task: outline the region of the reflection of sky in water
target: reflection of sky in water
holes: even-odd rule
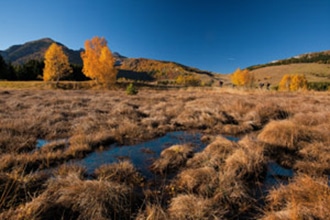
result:
[[[64,139],[49,140],[41,139],[37,139],[36,146],[37,149],[39,149],[49,144],[52,144],[65,145],[65,147],[69,147],[69,139],[67,138],[62,138]]]
[[[277,163],[272,161],[267,164],[267,174],[264,183],[265,190],[266,190],[270,188],[279,184],[287,184],[288,182],[288,178],[292,178],[294,176],[294,172],[292,169],[288,169],[284,168]]]
[[[199,151],[205,147],[205,143],[201,142],[201,134],[181,131],[171,132],[162,137],[149,141],[134,145],[127,146],[123,146],[111,145],[110,149],[100,152],[94,152],[89,155],[81,161],[79,163],[83,165],[87,168],[87,172],[91,173],[102,164],[107,164],[117,162],[120,160],[117,158],[127,158],[133,163],[136,168],[140,170],[143,175],[148,176],[152,175],[148,169],[154,159],[158,158],[162,150],[170,146],[177,144],[183,144],[190,143],[194,146],[196,151]]]
[[[37,142],[36,147],[39,148],[40,148],[49,143],[47,140],[42,139],[38,139]]]
[[[268,169],[268,174],[271,175],[276,176],[293,177],[294,173],[292,169],[286,169],[281,166],[278,164],[274,162],[269,162],[267,167]]]

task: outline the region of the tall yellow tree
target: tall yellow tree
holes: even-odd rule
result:
[[[296,74],[290,75],[287,74],[283,76],[279,84],[279,90],[284,91],[294,91],[307,89],[307,84],[308,82],[305,76],[305,75]]]
[[[86,40],[85,45],[85,51],[80,54],[83,60],[83,73],[88,77],[94,80],[99,84],[107,85],[116,83],[117,71],[114,67],[115,59],[107,45],[107,41],[103,38],[95,37],[90,40]]]
[[[279,90],[282,91],[290,91],[291,77],[290,75],[286,74],[282,77],[282,78],[279,84]]]
[[[297,74],[293,75],[291,79],[290,90],[293,91],[302,90],[306,90],[307,88],[307,80],[305,76],[306,75],[302,75]]]
[[[239,67],[231,76],[231,80],[233,84],[237,86],[252,87],[254,82],[254,75],[250,71],[246,69],[242,70]]]
[[[57,84],[60,78],[69,74],[72,73],[72,69],[70,66],[69,61],[67,56],[63,51],[62,47],[56,44],[57,43],[52,43],[45,53],[45,62],[44,60],[45,66],[43,72],[43,80],[46,81],[56,81]]]

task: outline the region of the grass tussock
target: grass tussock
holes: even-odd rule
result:
[[[82,219],[80,220],[89,219],[128,219],[130,211],[130,199],[131,189],[124,185],[106,181],[88,180],[82,180],[76,175],[71,174],[63,178],[59,177],[55,179],[51,179],[47,184],[47,189],[42,194],[25,205],[25,206],[13,213],[12,219]]]
[[[170,205],[168,211],[171,219],[185,220],[187,219],[191,220],[198,219],[220,219],[226,211],[221,207],[214,208],[213,202],[209,199],[204,199],[206,198],[196,196],[192,194],[188,194],[186,195],[180,195],[176,197],[171,200]]]
[[[76,164],[61,164],[57,169],[53,171],[53,174],[58,177],[64,177],[70,175],[75,175],[80,179],[85,179],[83,178],[87,176],[86,168],[80,165]]]
[[[105,164],[96,169],[94,173],[98,180],[103,181],[103,180],[116,182],[122,184],[126,184],[132,186],[136,186],[142,183],[143,179],[142,175],[138,172],[134,166],[130,161],[125,160],[117,163],[111,164]]]
[[[330,189],[328,183],[328,178],[313,178],[309,176],[305,175],[299,175],[288,185],[284,185],[277,189],[271,191],[267,198],[268,202],[264,215],[261,219],[267,220],[274,219],[327,219],[330,215],[330,210],[329,206],[330,198]]]
[[[301,142],[310,142],[313,140],[318,139],[319,134],[314,130],[310,128],[297,124],[290,120],[284,120],[282,121],[273,121],[267,124],[258,136],[258,138],[260,141],[272,146],[286,148],[290,150],[298,150]]]
[[[189,158],[192,157],[193,153],[193,146],[186,144],[184,145],[175,145],[168,148],[162,151],[160,155],[160,158],[153,162],[151,166],[151,170],[156,173],[160,173],[162,174],[178,168],[184,165]]]
[[[219,183],[214,193],[214,199],[217,203],[222,204],[230,210],[227,216],[242,216],[247,215],[251,210],[255,210],[257,206],[255,195],[258,190],[260,181],[264,178],[266,161],[264,156],[263,147],[255,145],[253,141],[244,139],[239,143],[239,147],[226,158],[224,166],[218,173],[218,179]]]
[[[294,169],[302,173],[308,174],[312,176],[315,176],[330,175],[330,145],[326,143],[322,142],[313,142],[304,146],[304,148],[299,151],[299,156],[300,156],[299,160],[297,160],[294,166]]]
[[[290,113],[282,107],[277,104],[273,105],[275,104],[270,102],[266,102],[264,103],[258,103],[254,110],[253,110],[249,112],[245,115],[244,121],[248,122],[255,129],[260,129],[265,125],[271,120],[282,120],[288,118],[290,115]]]
[[[253,141],[248,138],[250,137],[246,137],[241,141],[239,142],[240,148],[236,149],[233,153],[226,158],[224,167],[223,168],[224,172],[233,178],[244,179],[248,179],[253,178],[251,179],[257,180],[260,175],[264,172],[266,160],[264,154],[264,149],[262,146],[258,145]]]
[[[145,219],[152,220],[168,220],[169,218],[168,214],[167,214],[166,210],[164,210],[162,206],[159,205],[147,204],[145,209],[144,211],[140,211],[135,219],[136,220],[147,220]]]
[[[18,206],[23,203],[31,201],[32,197],[40,194],[44,189],[43,185],[46,181],[49,175],[42,173],[38,173],[26,175],[19,173],[14,172],[9,174],[0,172],[0,210],[2,211],[11,209]]]
[[[187,167],[190,168],[198,168],[206,166],[209,166],[214,168],[217,169],[223,165],[226,158],[229,155],[237,148],[237,144],[229,140],[222,136],[217,136],[211,143],[207,145],[205,149],[201,152],[195,154],[193,158],[189,159],[187,162]]]
[[[46,87],[42,90],[12,89],[0,93],[0,219],[202,219],[325,219],[329,214],[327,209],[328,199],[328,183],[325,177],[330,174],[329,143],[330,118],[329,111],[329,94],[312,92],[295,93],[264,91],[247,91],[221,88],[169,90],[152,90],[141,88],[136,96],[128,96],[122,90],[52,90]],[[85,168],[70,164],[70,160],[81,159],[93,151],[106,149],[111,143],[126,144],[138,143],[178,130],[196,130],[209,137],[204,139],[210,143],[201,151],[194,154],[191,146],[182,145],[166,148],[152,166],[156,178],[152,180],[143,180],[131,163],[123,161],[119,163],[100,166],[92,176],[87,177]],[[264,208],[261,204],[268,191],[259,196],[265,180],[269,176],[267,163],[273,160],[286,168],[293,168],[295,175],[294,180],[288,177],[289,185],[277,187],[271,190]],[[240,133],[243,138],[237,143],[222,137],[223,133],[232,135]],[[38,139],[47,140],[48,144],[40,148],[36,147]],[[169,171],[177,171],[167,175],[158,175]]]
[[[216,170],[212,167],[201,167],[203,168],[192,169],[188,169],[184,170],[178,175],[177,179],[174,184],[176,188],[172,189],[178,192],[193,193],[207,197],[212,195],[218,183],[217,174]]]

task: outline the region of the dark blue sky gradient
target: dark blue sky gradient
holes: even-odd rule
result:
[[[21,44],[27,41],[48,37],[60,42],[73,49],[83,48],[86,39],[90,39],[94,36],[102,36],[106,38],[110,49],[129,57],[141,57],[173,61],[206,70],[222,73],[231,73],[238,67],[243,68],[251,65],[264,63],[308,52],[330,50],[330,0],[324,0],[158,0],[95,0],[91,1],[77,0],[32,0],[28,1],[16,0],[2,0],[0,8],[0,51],[14,44]]]

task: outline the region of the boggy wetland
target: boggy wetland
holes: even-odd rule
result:
[[[215,88],[161,90],[141,89],[137,95],[130,96],[121,90],[68,90],[0,89],[0,219],[160,219],[326,219],[330,214],[330,190],[329,186],[330,162],[330,92],[299,92],[249,91]],[[131,149],[130,153],[124,154],[125,149]],[[94,155],[107,155],[89,159]],[[89,160],[102,162],[90,164]]]

